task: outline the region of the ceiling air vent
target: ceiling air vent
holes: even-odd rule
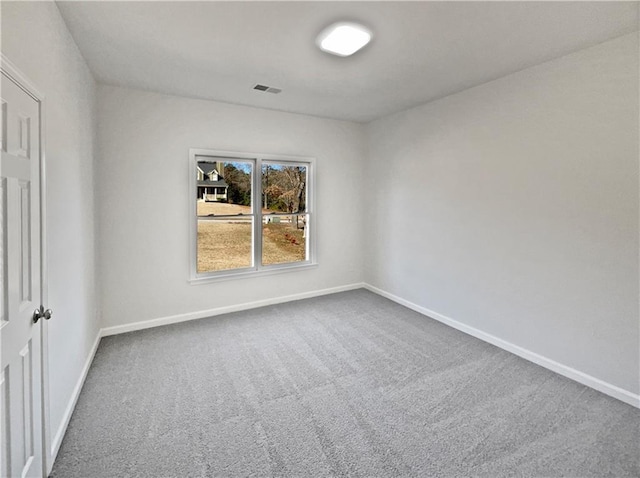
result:
[[[252,89],[275,94],[281,93],[279,92],[283,91],[281,89],[268,86],[260,84],[256,84]]]

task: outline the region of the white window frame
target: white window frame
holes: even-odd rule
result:
[[[189,283],[198,284],[233,278],[252,277],[284,272],[296,271],[317,267],[316,256],[315,174],[315,158],[298,156],[226,151],[197,148],[190,148],[189,153],[189,216],[190,270]],[[198,223],[197,208],[197,157],[205,157],[220,161],[248,161],[253,163],[252,188],[252,214],[253,218],[252,255],[253,266],[249,267],[202,273],[197,272],[197,227]],[[262,183],[261,178],[263,161],[271,163],[298,165],[307,167],[307,183],[306,214],[308,218],[306,236],[306,260],[289,263],[266,265],[261,265],[262,253],[262,233],[264,224],[262,219]],[[288,216],[293,214],[278,213],[269,216]]]

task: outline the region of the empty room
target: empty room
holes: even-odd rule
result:
[[[1,1],[0,168],[0,476],[29,478],[204,477],[640,477],[640,31],[638,2],[332,1]]]

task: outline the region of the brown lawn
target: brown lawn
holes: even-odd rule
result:
[[[198,220],[197,269],[199,273],[251,266],[251,223],[230,223],[226,221],[214,220]]]
[[[305,260],[306,249],[305,240],[302,229],[296,229],[295,224],[283,223],[271,223],[263,225],[263,265],[302,261]]]
[[[247,219],[225,219],[198,220],[198,229],[197,268],[199,273],[231,269],[251,266],[251,221]],[[296,225],[282,222],[263,224],[263,265],[293,262],[305,260],[305,242],[302,229],[296,229]],[[215,208],[216,211],[229,210],[237,210],[244,207],[219,203],[215,206],[232,206],[234,209],[222,208]],[[216,203],[198,203],[198,208],[202,204],[208,206]],[[228,212],[216,212],[213,214],[236,214]]]
[[[219,215],[251,214],[251,208],[252,207],[226,203],[212,202],[205,202],[197,201],[197,215],[201,216],[205,216],[210,214]],[[262,213],[270,213],[271,211],[263,208]]]

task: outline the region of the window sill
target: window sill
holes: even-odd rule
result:
[[[276,266],[272,268],[268,268],[259,270],[248,270],[236,272],[221,272],[214,275],[204,275],[192,278],[188,282],[192,285],[199,285],[229,280],[251,278],[256,278],[290,272],[295,272],[310,269],[318,268],[318,263],[306,263],[304,264],[296,265]]]

